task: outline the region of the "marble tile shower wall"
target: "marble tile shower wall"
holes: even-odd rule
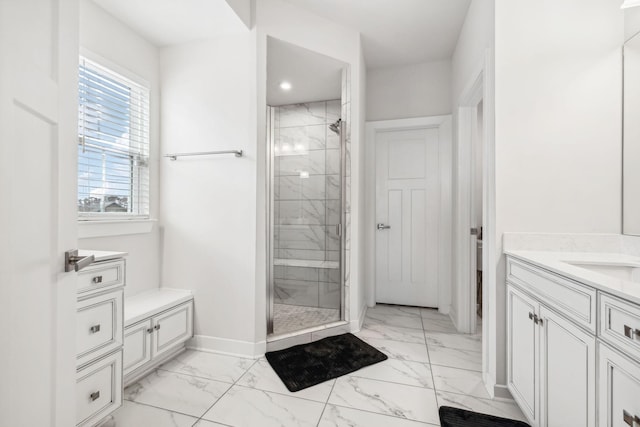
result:
[[[335,100],[274,107],[275,122],[274,135],[274,214],[275,218],[274,243],[275,258],[281,260],[295,260],[296,266],[276,265],[274,269],[275,289],[275,302],[326,308],[339,308],[341,295],[339,274],[340,244],[336,229],[341,220],[340,137],[329,129],[329,125],[341,117],[341,100]],[[303,261],[321,262],[328,261],[322,268],[315,266],[304,266]]]

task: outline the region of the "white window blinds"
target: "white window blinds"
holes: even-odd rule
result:
[[[81,57],[79,71],[79,135],[78,158],[78,208],[80,219],[121,216],[149,217],[149,173],[148,169],[149,147],[149,93],[148,89],[100,65]]]

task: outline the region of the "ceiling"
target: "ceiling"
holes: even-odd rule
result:
[[[368,68],[374,68],[413,64],[451,58],[471,0],[288,0],[284,1],[296,5],[339,24],[355,29],[361,33],[364,53]]]
[[[451,58],[471,0],[283,0],[361,33],[365,59],[368,68],[376,68],[420,63]],[[153,7],[149,7],[151,0],[91,0],[154,44],[160,47],[219,36],[240,31],[246,31],[247,27],[234,11],[233,6],[243,3],[243,0],[153,0]]]
[[[148,0],[92,0],[101,7],[124,23],[150,42],[160,47],[215,37],[240,31],[246,31],[246,27],[238,16],[225,0],[153,0],[153,8]]]
[[[291,104],[316,101],[332,100],[341,98],[341,73],[346,64],[337,60],[297,46],[269,37],[267,44],[267,104],[271,106],[287,105]],[[289,82],[292,86],[290,90],[285,91],[280,88],[280,83],[284,81]]]

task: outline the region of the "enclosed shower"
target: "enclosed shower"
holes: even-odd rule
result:
[[[342,283],[341,276],[342,226],[342,150],[340,131],[341,100],[326,101],[269,107],[272,127],[270,146],[272,153],[272,204],[273,208],[272,273],[272,333],[278,335],[339,321],[341,317]]]
[[[268,207],[267,230],[267,341],[271,342],[336,326],[344,327],[349,318],[348,292],[349,280],[349,192],[350,174],[347,165],[350,143],[350,126],[349,66],[343,62],[268,36],[267,45],[267,137]]]

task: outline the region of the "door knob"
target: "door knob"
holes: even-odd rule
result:
[[[77,248],[74,250],[70,250],[65,252],[65,272],[77,271],[77,272],[89,265],[95,261],[95,255],[83,256],[79,256]]]
[[[379,230],[390,229],[391,227],[390,225],[386,225],[382,223],[378,223],[377,225],[377,229]]]

